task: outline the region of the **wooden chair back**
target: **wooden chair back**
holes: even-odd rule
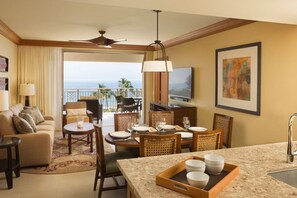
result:
[[[96,157],[97,165],[100,169],[101,174],[103,174],[103,176],[106,172],[105,155],[104,154],[104,142],[102,133],[102,129],[98,124],[94,124],[95,133],[96,145]]]
[[[180,153],[181,149],[181,135],[179,134],[170,134],[168,135],[140,135],[140,155],[141,157],[152,156],[166,155],[171,154]]]
[[[133,113],[115,113],[114,116],[114,130],[117,131],[123,131],[127,130],[128,126],[128,122],[131,122],[129,121],[139,119],[139,113],[135,112],[131,112]]]
[[[173,125],[174,123],[174,112],[172,111],[150,111],[149,114],[149,126],[155,127],[156,129],[156,122],[161,121],[161,120],[164,116],[166,120],[166,124]]]
[[[224,133],[223,141],[223,145],[228,148],[231,148],[232,129],[233,127],[233,117],[228,116],[226,115],[214,113],[213,126],[213,130],[219,129],[223,129]]]
[[[223,138],[223,132],[222,128],[217,130],[202,132],[194,132],[193,135],[193,144],[192,151],[198,151],[213,150],[222,148]]]

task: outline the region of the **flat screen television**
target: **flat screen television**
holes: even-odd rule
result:
[[[182,68],[176,68],[171,72],[169,72],[169,94],[171,98],[191,99],[193,96],[193,71],[192,67],[186,67]]]

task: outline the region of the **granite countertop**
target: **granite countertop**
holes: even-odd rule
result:
[[[297,197],[297,189],[293,187],[275,179],[267,174],[267,172],[289,168],[297,168],[297,159],[291,164],[286,163],[286,158],[287,142],[282,143],[279,143],[232,148],[230,149],[223,149],[212,151],[194,152],[171,155],[120,160],[118,161],[118,165],[123,174],[135,195],[138,197],[148,198],[159,197],[187,197],[187,196],[165,188],[160,186],[156,185],[156,175],[174,165],[192,156],[197,156],[202,157],[207,153],[214,153],[222,155],[225,159],[225,163],[233,164],[240,167],[240,171],[236,178],[219,193],[217,197],[226,197],[230,198],[235,197],[283,197]]]

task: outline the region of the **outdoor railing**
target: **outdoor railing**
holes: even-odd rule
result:
[[[106,111],[115,111],[117,107],[117,102],[114,96],[121,95],[125,97],[141,98],[142,96],[142,89],[140,88],[99,88],[97,89],[64,89],[63,100],[64,100],[64,104],[67,102],[75,102],[79,100],[77,99],[81,99],[87,97],[98,98],[101,105],[102,104],[103,106],[103,110]]]

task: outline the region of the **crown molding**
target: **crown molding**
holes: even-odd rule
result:
[[[103,49],[110,50],[108,49],[117,50],[135,50],[144,51],[146,47],[147,46],[141,45],[132,45],[118,44],[114,44],[113,43],[112,48],[103,48],[91,43],[76,42],[62,41],[54,41],[40,40],[36,40],[22,39],[19,44],[20,45],[39,46],[59,47],[74,48],[78,48],[97,49]],[[148,51],[154,51],[154,48],[152,47],[148,49],[150,50]]]
[[[21,40],[21,38],[12,30],[1,20],[0,21],[0,34],[2,35],[11,41],[16,44],[20,44],[19,43]]]
[[[208,26],[194,31],[188,33],[180,36],[173,39],[168,40],[161,43],[166,47],[170,47],[184,43],[200,38],[215,34],[221,32],[235,28],[246,25],[252,23],[257,21],[255,21],[238,19],[227,19]]]

